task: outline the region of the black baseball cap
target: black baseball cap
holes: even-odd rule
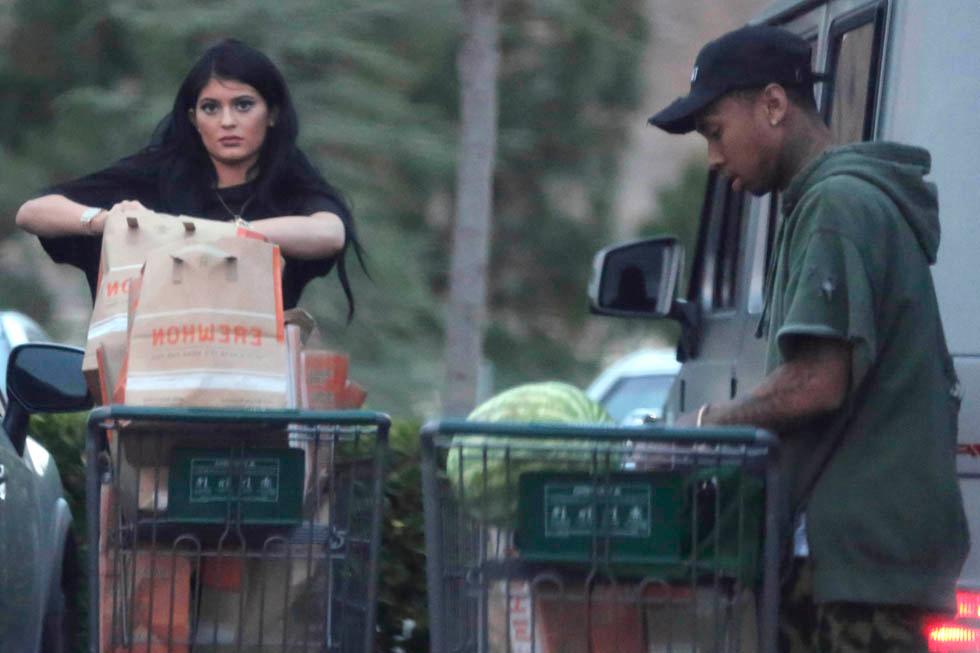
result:
[[[760,87],[773,82],[789,86],[811,85],[824,77],[812,72],[810,46],[807,41],[786,30],[766,25],[751,25],[732,31],[705,45],[697,56],[692,72],[689,94],[678,99],[649,119],[650,123],[670,133],[680,134],[693,131],[698,114],[723,95],[734,89]]]

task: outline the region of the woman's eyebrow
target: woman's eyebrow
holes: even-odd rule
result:
[[[233,97],[230,101],[236,101],[245,99],[254,100],[256,96],[253,94],[248,93],[244,93]],[[198,103],[207,101],[220,102],[220,99],[208,96],[203,96],[199,98]]]

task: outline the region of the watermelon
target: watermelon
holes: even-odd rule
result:
[[[544,423],[581,424],[611,424],[613,420],[601,405],[590,398],[579,388],[563,382],[541,382],[521,385],[505,391],[493,397],[474,409],[467,419],[471,421],[494,422]]]
[[[464,497],[467,509],[474,517],[497,526],[510,527],[516,515],[517,493],[517,479],[522,473],[534,470],[561,471],[590,471],[593,463],[593,448],[597,446],[602,453],[609,444],[589,440],[506,438],[475,435],[459,435],[454,437],[447,459],[447,474],[458,497]],[[491,398],[476,408],[466,419],[475,422],[502,422],[526,424],[584,425],[614,426],[614,421],[601,405],[591,399],[580,389],[562,382],[541,382],[522,385],[507,390]],[[614,469],[618,468],[622,457],[618,453],[607,462]],[[605,466],[608,459],[600,452],[598,464]],[[464,461],[460,470],[460,453]]]

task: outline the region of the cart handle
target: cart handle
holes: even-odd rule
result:
[[[485,422],[458,420],[439,420],[426,423],[421,430],[423,440],[430,441],[439,436],[466,435],[500,437],[515,437],[537,439],[572,439],[649,441],[762,446],[772,449],[779,449],[779,438],[770,431],[748,427],[671,428],[658,425],[624,426],[589,425],[571,425],[563,423],[537,423]]]
[[[291,409],[275,410],[252,410],[205,408],[167,408],[115,405],[99,406],[90,412],[89,425],[112,420],[192,421],[197,422],[222,423],[288,424],[292,423],[315,424],[327,423],[340,426],[362,426],[366,424],[374,424],[385,429],[390,426],[391,420],[387,414],[370,411],[316,411]]]

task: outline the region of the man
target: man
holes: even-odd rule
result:
[[[761,332],[768,340],[767,377],[745,398],[709,404],[679,419],[680,425],[737,424],[768,428],[781,435],[794,534],[791,561],[785,570],[780,623],[781,649],[796,651],[927,651],[921,625],[925,614],[954,608],[954,585],[968,547],[968,533],[955,471],[958,383],[945,342],[929,267],[935,260],[940,236],[935,188],[923,180],[931,162],[926,150],[889,143],[864,143],[836,148],[815,107],[809,45],[791,33],[767,26],[747,26],[704,46],[693,69],[690,93],[653,116],[649,122],[671,133],[699,132],[707,141],[709,166],[730,178],[733,189],[759,194],[781,191],[783,214],[776,241]]]

